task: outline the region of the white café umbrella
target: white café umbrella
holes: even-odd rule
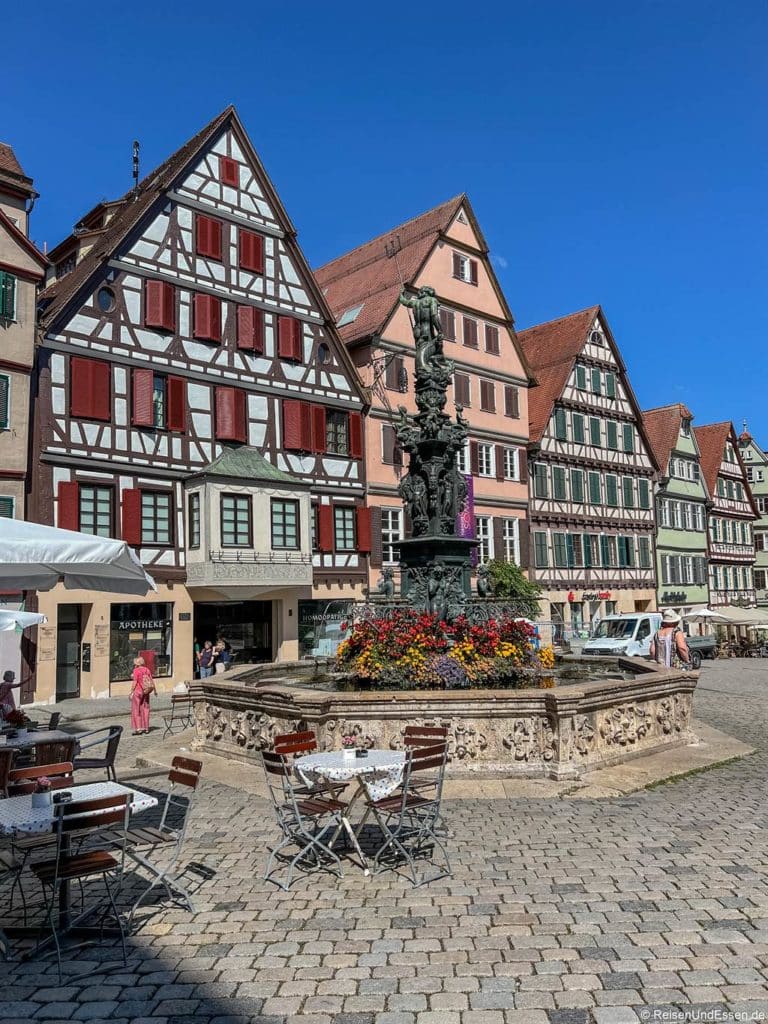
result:
[[[5,609],[0,609],[0,632],[11,631],[17,629],[24,629],[47,622],[47,618],[44,614],[21,611],[16,611]]]
[[[727,617],[706,607],[692,609],[689,613],[682,616],[686,621],[704,623],[708,622],[717,623],[726,623],[730,621]]]
[[[0,590],[50,590],[60,581],[69,589],[80,589],[143,595],[156,588],[153,579],[145,572],[135,552],[124,542],[13,519],[2,519],[0,523]]]

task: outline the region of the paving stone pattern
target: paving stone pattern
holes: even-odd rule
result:
[[[216,872],[199,889],[195,916],[177,909],[159,910],[129,941],[128,967],[117,961],[115,945],[84,949],[66,959],[62,986],[53,962],[0,965],[0,1021],[108,1020],[114,1022],[300,1024],[623,1024],[668,1019],[670,1011],[716,1011],[768,1016],[768,697],[768,671],[761,661],[706,662],[694,704],[697,717],[758,747],[750,758],[617,800],[537,800],[451,801],[445,806],[454,877],[417,890],[392,874],[368,878],[349,865],[342,880],[320,874],[300,879],[288,894],[262,882],[266,842],[275,834],[267,802],[238,790],[234,765],[232,787],[202,784],[186,855]],[[123,763],[131,765],[143,739],[125,737]]]

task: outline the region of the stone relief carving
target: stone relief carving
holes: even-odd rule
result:
[[[455,726],[452,743],[449,739],[449,755],[459,760],[472,760],[478,758],[487,747],[488,743],[487,737],[474,725],[470,723]]]
[[[540,746],[541,756],[544,761],[551,761],[555,758],[557,737],[556,728],[551,719],[548,717],[540,719]]]
[[[600,734],[608,745],[614,745],[625,746],[634,744],[647,735],[650,725],[650,712],[644,707],[630,704],[615,708],[605,716],[600,727]]]
[[[504,738],[503,745],[512,751],[515,761],[528,761],[538,752],[535,742],[535,730],[533,721],[529,719],[519,719],[514,722],[511,733]]]
[[[656,714],[656,720],[660,725],[663,734],[668,735],[674,732],[681,732],[684,727],[683,716],[683,712],[680,705],[680,698],[677,696],[662,699],[659,703]]]
[[[574,746],[577,753],[583,757],[588,755],[594,747],[596,734],[593,725],[588,716],[577,716],[574,723]]]

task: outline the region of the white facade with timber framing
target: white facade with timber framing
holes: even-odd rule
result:
[[[531,578],[543,587],[543,617],[552,621],[555,640],[583,637],[593,620],[606,614],[656,609],[653,486],[657,469],[621,356],[600,307],[593,308],[520,332],[518,337],[538,385],[529,394],[530,426],[529,483],[531,550]]]
[[[121,537],[137,547],[160,592],[128,604],[121,596],[52,592],[39,598],[53,630],[39,646],[37,698],[70,693],[126,689],[132,655],[148,651],[162,682],[173,684],[192,676],[194,642],[224,636],[244,660],[285,660],[310,652],[313,635],[299,636],[299,621],[312,622],[329,602],[360,597],[367,574],[370,528],[364,501],[363,421],[364,394],[323,299],[297,245],[295,231],[234,110],[230,107],[117,203],[100,203],[51,254],[56,276],[42,297],[35,430],[40,469],[32,482],[32,508],[39,521]],[[78,649],[78,668],[62,665],[62,643]]]

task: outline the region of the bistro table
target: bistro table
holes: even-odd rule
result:
[[[350,820],[350,812],[359,799],[363,798],[367,801],[382,799],[395,791],[402,782],[405,766],[405,752],[371,748],[364,757],[347,757],[343,751],[334,751],[304,756],[295,762],[295,771],[303,783],[311,786],[322,780],[333,782],[356,782],[356,788],[341,818],[342,826],[345,830],[358,856],[365,875],[371,874],[368,863],[359,843],[359,837],[370,813],[370,805],[355,830]],[[330,843],[334,843],[341,829],[338,829]]]
[[[53,833],[55,805],[32,807],[32,793],[0,800],[0,835],[12,836]],[[112,781],[68,786],[67,792],[72,792],[73,801],[84,801],[125,794],[130,794],[130,815],[158,806],[157,798]],[[77,929],[78,934],[87,936],[112,934],[110,929],[91,928],[79,926],[79,922],[91,912],[87,911],[72,922],[71,918],[70,885],[69,880],[62,880],[59,889],[59,917],[62,932]],[[9,937],[26,937],[38,935],[39,929],[12,926],[2,929]],[[41,949],[54,940],[47,940],[39,944]]]
[[[76,738],[73,734],[58,730],[36,729],[28,731],[21,737],[13,735],[7,731],[0,733],[0,746],[5,746],[15,749],[22,749],[32,747],[43,742],[63,742],[70,741]]]

